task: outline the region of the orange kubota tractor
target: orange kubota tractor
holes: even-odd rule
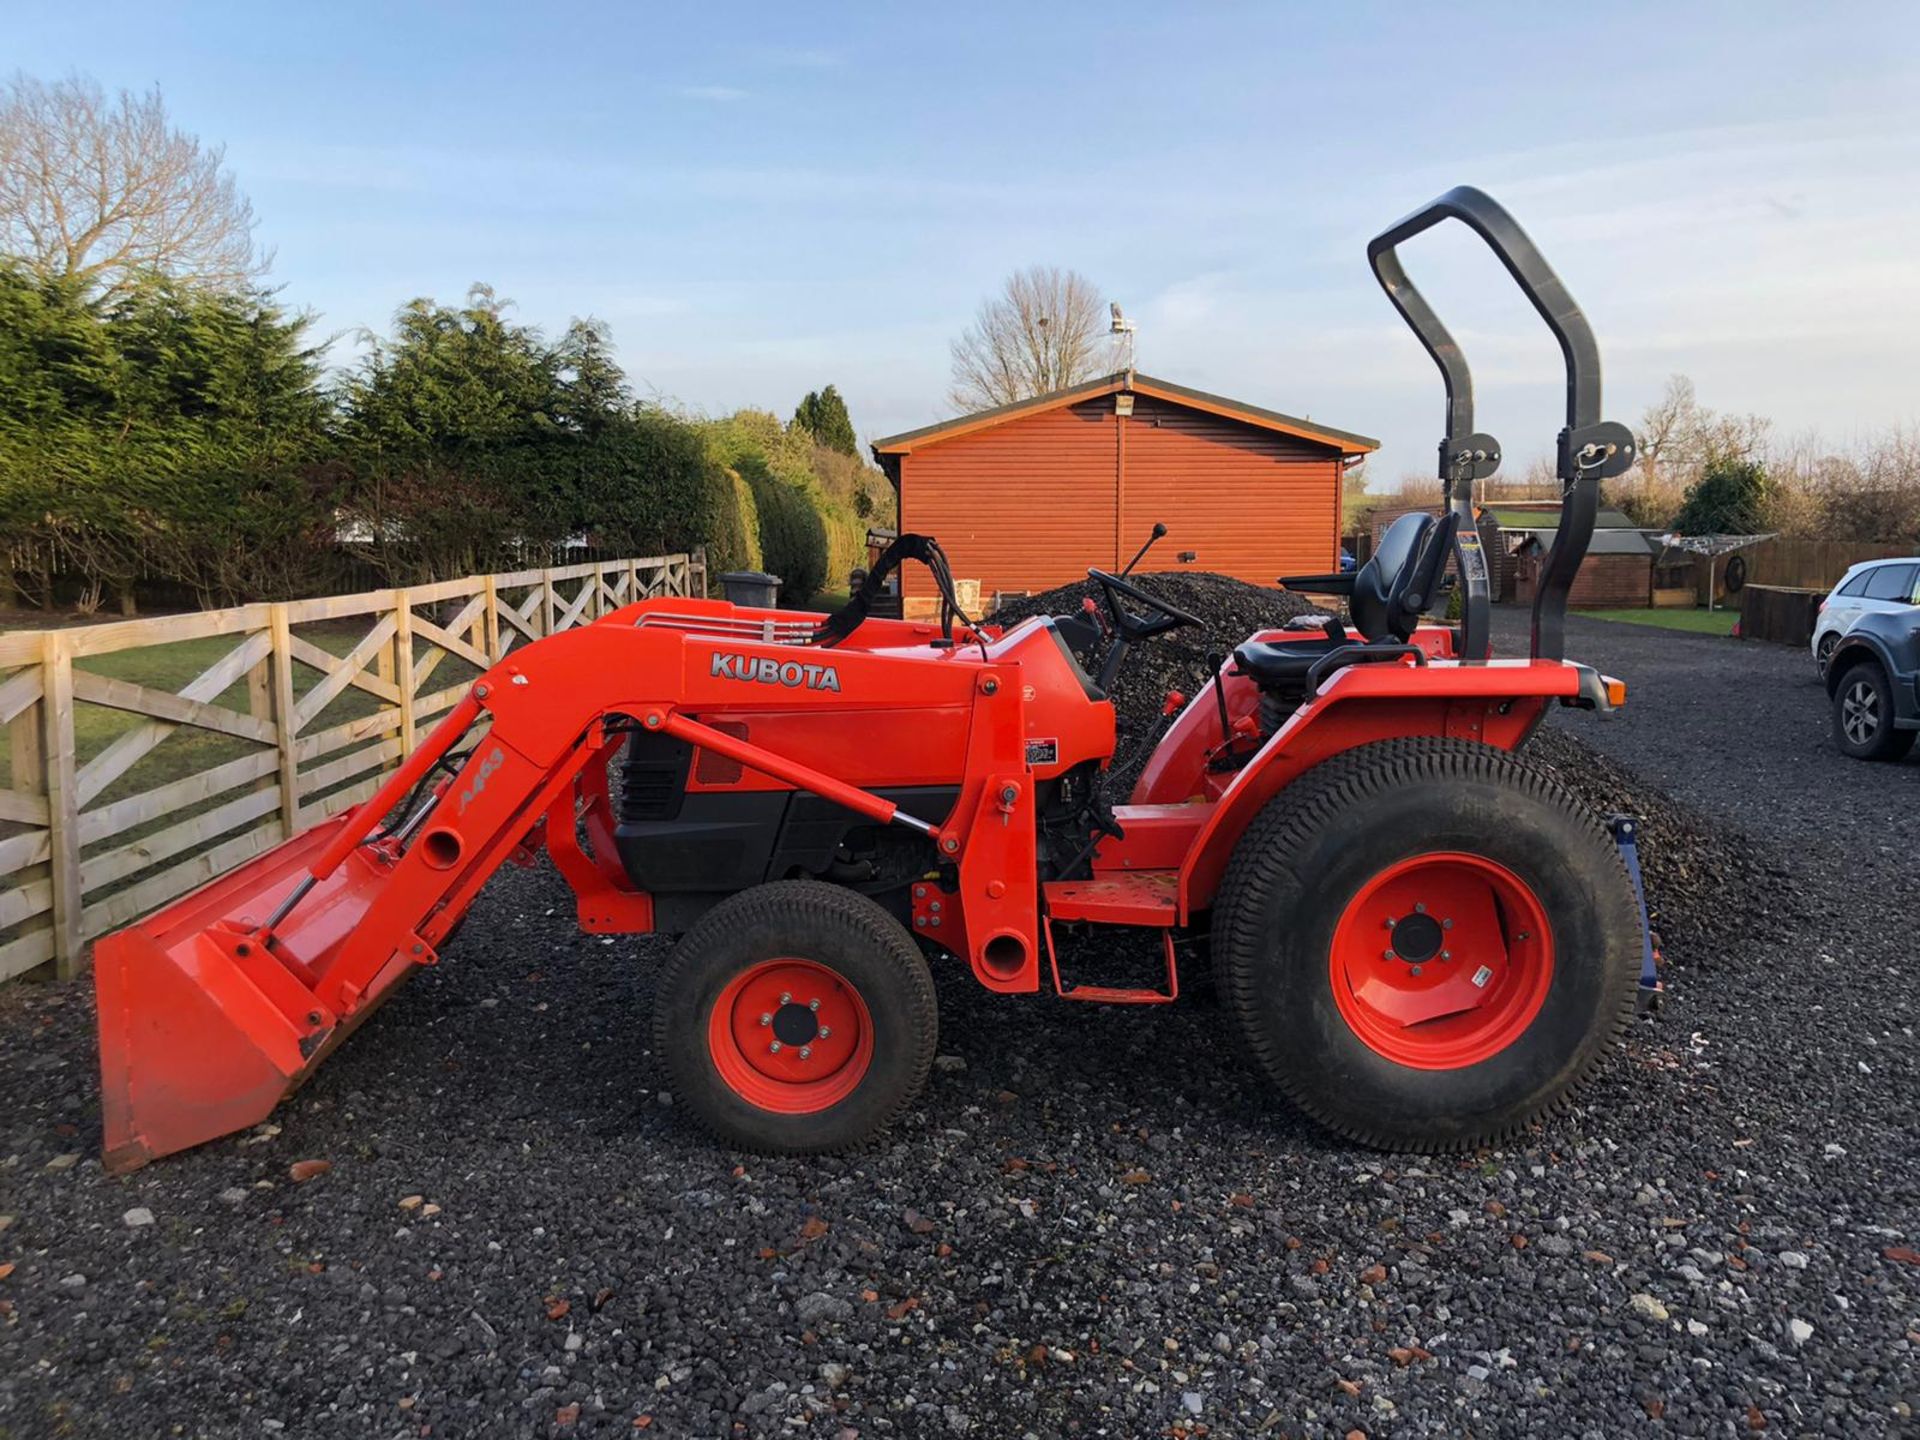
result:
[[[1371,1144],[1438,1151],[1505,1136],[1557,1107],[1601,1059],[1632,1012],[1644,924],[1622,855],[1600,819],[1516,753],[1553,704],[1611,709],[1623,688],[1560,654],[1564,603],[1590,535],[1600,481],[1632,462],[1631,434],[1601,419],[1598,355],[1582,314],[1523,232],[1488,196],[1463,187],[1387,229],[1369,248],[1375,274],[1442,369],[1448,397],[1443,514],[1402,516],[1359,572],[1282,583],[1346,596],[1352,626],[1252,635],[1168,727],[1129,796],[1108,796],[1116,685],[1128,650],[1195,620],[1126,577],[1093,569],[1105,608],[997,628],[965,620],[937,544],[904,535],[845,609],[826,617],[681,598],[649,600],[523,648],[491,668],[375,797],[97,945],[107,1163],[123,1169],[261,1121],[416,967],[435,962],[496,867],[544,849],[575,893],[583,930],[679,935],[658,979],[653,1041],[676,1095],[713,1133],[747,1150],[806,1153],[857,1144],[900,1114],[926,1078],[938,1039],[932,961],[964,964],[987,989],[1124,1004],[1174,1000],[1177,940],[1207,943],[1225,1010],[1257,1065],[1300,1107],[1336,1132]],[[1557,447],[1565,505],[1536,599],[1530,657],[1489,659],[1487,573],[1472,515],[1472,486],[1498,465],[1498,444],[1473,430],[1470,378],[1459,349],[1400,267],[1398,245],[1447,217],[1463,221],[1494,249],[1558,339],[1567,363],[1567,423]],[[1054,934],[1091,925],[1147,931],[1167,957],[1163,987],[1062,986]],[[939,625],[868,618],[868,602],[903,557],[928,563],[948,604]],[[1465,605],[1458,628],[1423,624],[1452,556]]]

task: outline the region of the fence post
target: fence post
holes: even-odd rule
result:
[[[296,712],[294,702],[290,627],[287,604],[275,603],[269,607],[271,645],[272,690],[271,707],[276,733],[281,817],[286,838],[292,839],[298,827],[299,803],[296,743]]]
[[[543,637],[553,634],[554,598],[551,570],[543,567],[540,572],[541,578],[541,597],[539,629]]]
[[[483,577],[483,592],[485,597],[484,614],[484,649],[490,661],[497,664],[501,658],[497,584],[495,575],[489,574]]]
[[[412,754],[415,744],[414,687],[414,653],[410,593],[405,587],[393,590],[396,630],[394,639],[396,666],[395,682],[399,691],[402,755]]]
[[[43,746],[49,819],[50,869],[56,973],[60,979],[70,979],[79,972],[83,946],[81,913],[83,900],[80,866],[72,662],[65,634],[49,630],[43,639]]]
[[[696,573],[699,581],[698,598],[706,599],[708,594],[707,555],[706,547],[702,545],[695,548],[689,561],[687,592],[689,596],[693,595],[693,581]]]

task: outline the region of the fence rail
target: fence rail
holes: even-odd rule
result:
[[[0,634],[0,724],[8,738],[0,797],[0,982],[51,962],[63,978],[80,969],[88,942],[369,796],[435,717],[455,703],[473,677],[521,643],[592,621],[619,605],[656,595],[705,595],[706,561],[699,553],[589,563],[452,580],[423,586],[88,626]]]

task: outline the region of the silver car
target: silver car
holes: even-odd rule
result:
[[[1863,613],[1890,612],[1920,604],[1920,558],[1893,558],[1863,562],[1850,568],[1821,604],[1811,640],[1811,651],[1821,677],[1826,678],[1834,651],[1843,635]]]

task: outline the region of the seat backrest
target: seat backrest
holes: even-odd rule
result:
[[[1408,641],[1417,626],[1421,612],[1434,602],[1458,519],[1450,510],[1440,519],[1416,511],[1399,517],[1387,528],[1373,554],[1356,575],[1349,608],[1355,625],[1368,640]]]

